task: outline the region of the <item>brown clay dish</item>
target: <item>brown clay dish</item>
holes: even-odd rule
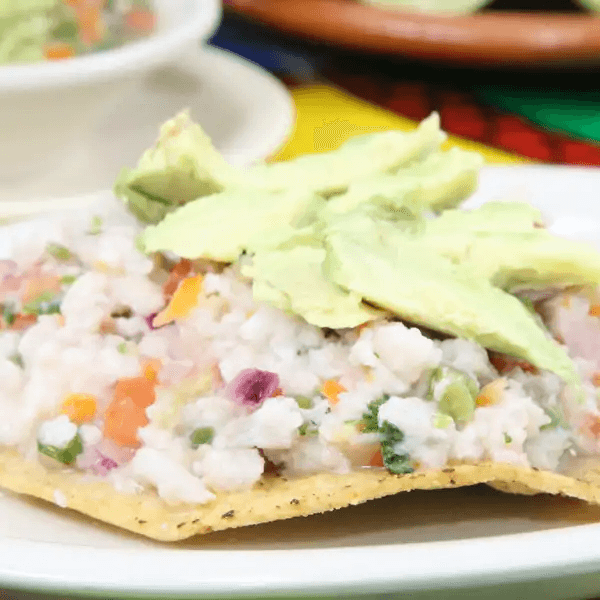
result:
[[[582,63],[600,64],[600,17],[591,13],[517,12],[485,12],[462,16],[442,16],[408,13],[360,4],[352,0],[225,0],[227,6],[236,12],[292,35],[347,48],[389,55],[400,55],[415,59],[431,60],[455,64],[486,66],[552,66]]]

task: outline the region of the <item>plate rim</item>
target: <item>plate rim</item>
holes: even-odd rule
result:
[[[600,51],[600,32],[598,27],[589,26],[595,21],[600,24],[599,16],[590,12],[586,13],[485,12],[463,15],[436,15],[401,11],[361,3],[357,0],[305,0],[300,4],[292,0],[224,0],[225,12],[231,11],[292,35],[353,49],[366,50],[381,54],[407,56],[415,59],[467,66],[543,66],[547,68],[578,63],[598,63]]]
[[[260,550],[202,549],[201,541],[192,549],[151,542],[147,548],[132,549],[96,548],[79,543],[69,544],[21,539],[7,536],[0,539],[0,586],[35,591],[82,593],[91,596],[102,596],[108,593],[145,597],[167,594],[174,598],[195,597],[264,597],[278,595],[349,594],[423,591],[539,580],[542,574],[554,577],[600,573],[600,522],[552,529],[456,540],[356,546]],[[583,175],[600,182],[600,168],[545,165],[487,165],[482,172],[492,175],[503,173],[507,180],[514,171],[526,178],[549,173],[579,178]],[[61,561],[48,560],[60,549]],[[435,573],[426,568],[436,564]],[[369,564],[368,573],[364,572],[364,564]],[[147,568],[150,563],[161,568]]]

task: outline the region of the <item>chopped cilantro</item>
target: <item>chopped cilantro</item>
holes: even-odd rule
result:
[[[70,285],[74,283],[77,279],[77,277],[73,275],[63,275],[61,279],[61,283],[64,285]]]
[[[7,326],[11,326],[15,321],[17,315],[15,311],[13,306],[9,305],[2,305],[2,316]]]
[[[298,432],[300,436],[312,436],[317,435],[318,432],[316,428],[316,424],[312,421],[308,422],[309,423],[304,423],[298,428]]]
[[[9,356],[8,359],[10,361],[21,368],[24,368],[24,363],[22,355],[18,352],[15,352],[15,353]]]
[[[202,427],[194,430],[191,435],[190,438],[193,447],[196,448],[201,445],[207,444],[211,443],[214,436],[214,429],[211,427]]]
[[[505,444],[509,444],[513,441],[511,436],[506,433],[504,433],[504,438]]]
[[[384,421],[379,429],[381,440],[381,450],[384,466],[391,472],[397,474],[404,474],[413,472],[414,470],[410,463],[410,457],[406,454],[397,454],[394,448],[396,444],[403,441],[404,435],[401,430],[387,421]]]
[[[44,292],[32,301],[23,306],[22,311],[25,314],[32,314],[36,315],[49,314],[55,314],[60,313],[60,304],[56,299],[56,292]]]
[[[371,433],[379,431],[378,416],[380,406],[389,400],[390,395],[384,394],[382,397],[369,403],[367,407],[368,411],[363,414],[361,421],[363,433]]]
[[[550,418],[550,422],[541,426],[540,430],[544,430],[553,429],[560,426],[567,428],[564,418],[561,413],[559,407],[549,407],[544,409],[546,413]]]
[[[47,252],[58,261],[68,261],[74,256],[69,249],[63,246],[56,244],[51,243],[46,248]]]
[[[78,455],[83,452],[83,446],[79,434],[76,434],[74,438],[63,448],[59,448],[54,446],[45,445],[38,442],[38,452],[54,459],[64,464],[69,465],[73,463]]]
[[[119,353],[123,354],[127,354],[127,350],[128,350],[126,342],[121,342],[117,347]]]

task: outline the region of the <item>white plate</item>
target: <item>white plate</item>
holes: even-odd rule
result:
[[[84,593],[107,597],[246,597],[357,596],[365,594],[370,597],[409,594],[411,598],[452,598],[466,595],[476,598],[530,599],[587,598],[600,594],[600,507],[591,507],[577,501],[546,496],[526,497],[504,495],[480,486],[473,489],[403,494],[324,515],[218,533],[173,545],[160,544],[126,534],[39,502],[5,495],[0,500],[0,586],[57,593],[72,598]],[[600,170],[547,167],[489,167],[482,172],[481,189],[469,204],[500,198],[526,199],[544,209],[558,231],[600,242]],[[29,592],[3,594],[10,599],[29,599],[45,597]]]
[[[210,47],[196,48],[177,64],[153,73],[112,106],[108,107],[93,129],[54,172],[9,186],[0,186],[0,201],[27,201],[39,199],[72,197],[111,188],[116,176],[123,166],[134,166],[141,155],[156,139],[160,125],[181,110],[189,107],[193,118],[199,122],[228,161],[237,165],[245,165],[267,157],[280,146],[291,132],[295,116],[293,100],[283,84],[258,66],[231,53]]]

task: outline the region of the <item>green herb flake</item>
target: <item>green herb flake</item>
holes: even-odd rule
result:
[[[8,360],[12,362],[16,365],[21,368],[24,368],[24,362],[23,358],[21,354],[17,352],[16,352],[10,356],[9,355]]]
[[[398,454],[395,450],[396,444],[402,442],[404,438],[402,431],[388,421],[384,421],[379,430],[381,438],[381,452],[384,465],[391,473],[398,474],[405,474],[413,472],[414,470],[410,463],[410,458],[408,454]]]
[[[98,235],[102,232],[103,220],[101,217],[96,215],[92,217],[89,232],[88,230],[89,235]]]
[[[16,319],[17,314],[15,311],[13,306],[9,305],[3,305],[2,310],[2,315],[3,319],[8,327],[12,326]]]
[[[71,275],[63,275],[61,279],[61,283],[64,285],[70,285],[74,283],[77,279],[77,276]]]
[[[300,409],[311,409],[313,406],[313,402],[311,398],[304,396],[296,396],[295,400],[297,404]]]
[[[122,354],[127,354],[128,349],[127,344],[126,342],[121,342],[117,347],[118,352]]]
[[[54,258],[59,261],[65,262],[71,260],[73,256],[72,252],[67,248],[61,245],[51,243],[47,246],[46,251]]]
[[[77,456],[83,452],[83,445],[79,434],[76,434],[74,438],[63,448],[59,448],[54,446],[45,445],[38,442],[38,452],[58,461],[66,465],[71,465],[75,460]]]
[[[211,427],[201,427],[194,430],[191,435],[190,438],[192,445],[192,447],[196,448],[201,445],[208,444],[212,442],[214,435],[214,429]]]
[[[32,301],[23,306],[22,311],[25,314],[43,315],[48,314],[56,314],[60,313],[60,304],[56,298],[56,292],[44,292]]]
[[[505,444],[511,444],[513,440],[512,441],[512,437],[509,434],[505,433],[504,434],[504,440]]]
[[[379,431],[378,415],[380,406],[389,400],[390,396],[385,393],[382,397],[369,403],[367,407],[368,411],[364,413],[360,422],[358,422],[362,425],[361,429],[363,433],[373,433]]]
[[[313,421],[309,421],[311,422],[304,423],[298,428],[298,432],[300,436],[314,436],[318,434],[317,430],[316,425]]]

